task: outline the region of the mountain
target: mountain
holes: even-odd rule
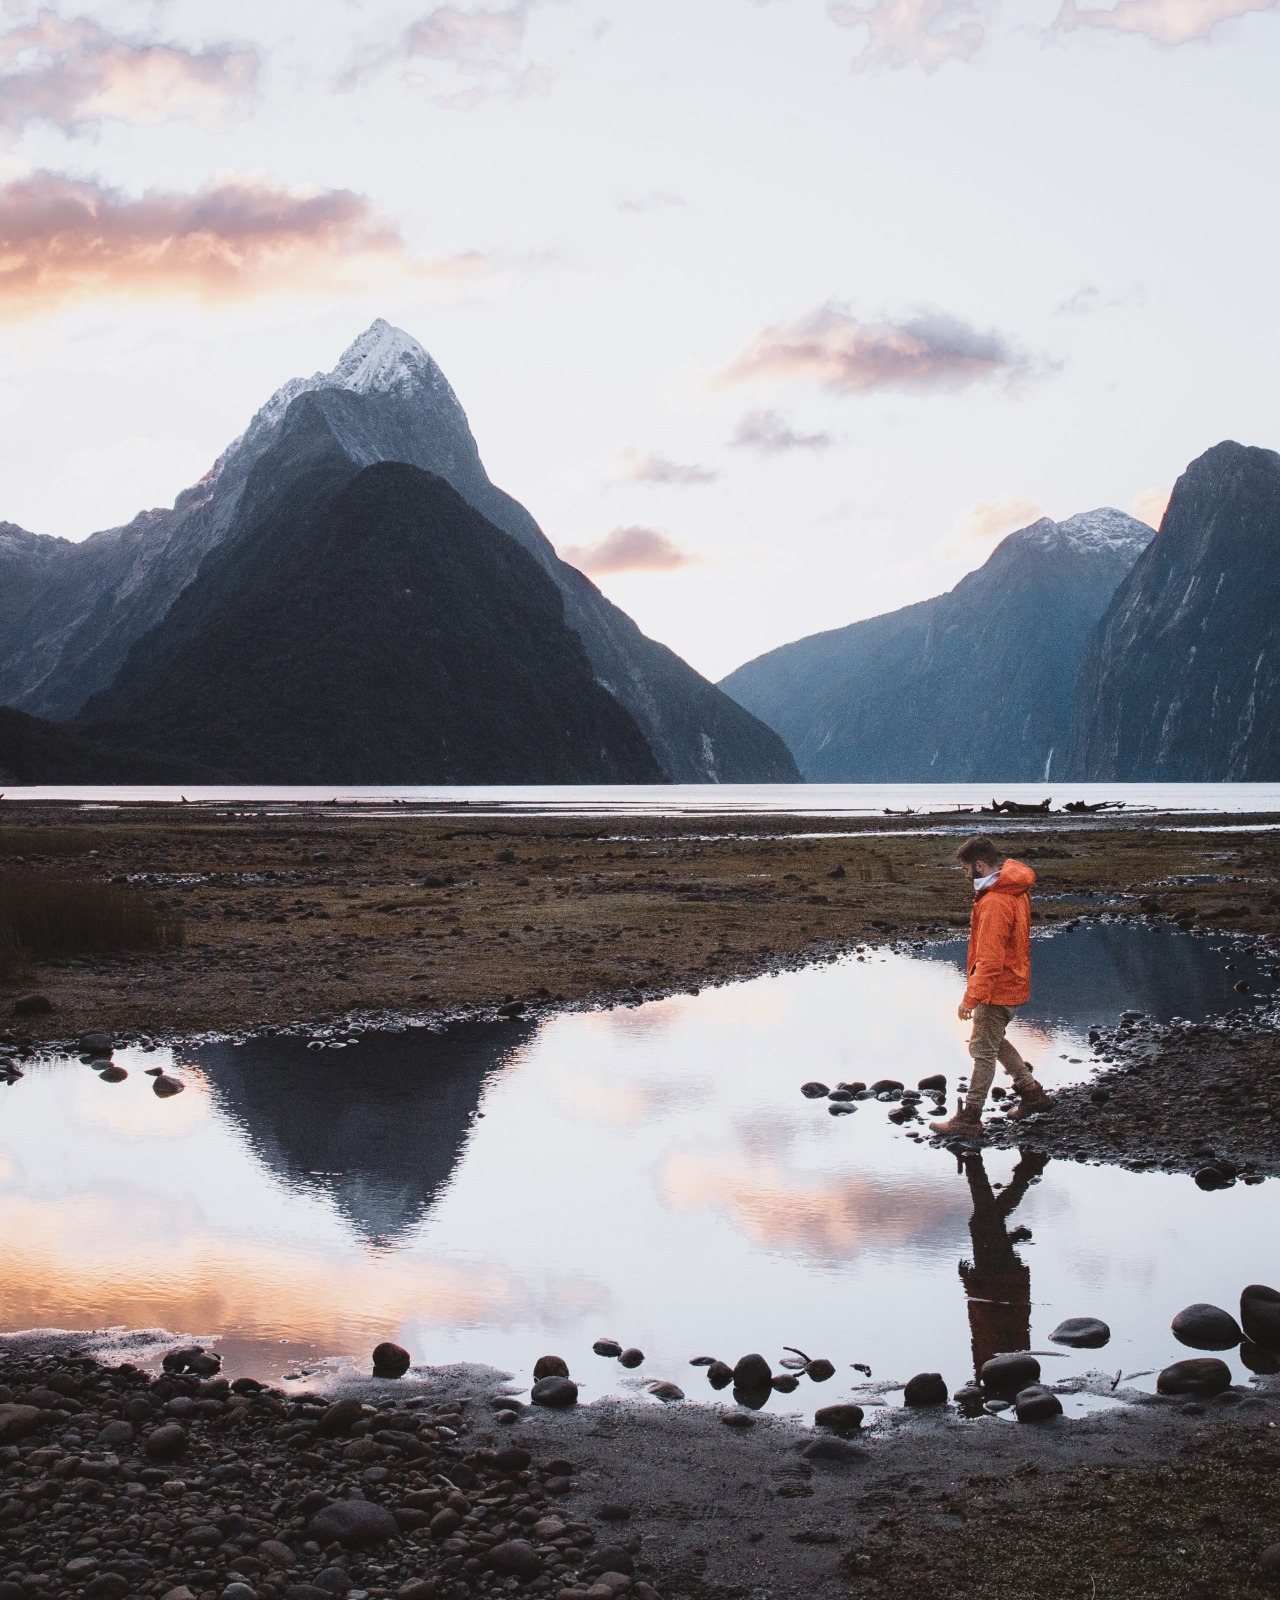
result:
[[[799,772],[781,740],[665,647],[649,639],[582,574],[561,561],[529,512],[489,481],[462,407],[437,364],[412,337],[378,320],[348,348],[332,372],[291,380],[273,395],[200,483],[180,494],[172,509],[144,512],[125,527],[103,531],[76,545],[0,524],[0,702],[54,720],[78,717],[92,697],[109,689],[135,643],[162,622],[208,558],[225,543],[238,519],[257,464],[283,439],[292,409],[303,401],[327,416],[330,433],[353,471],[384,461],[404,462],[435,474],[533,558],[562,594],[566,623],[581,639],[595,677],[637,722],[664,776],[676,781],[795,781]]]
[[[36,718],[10,708],[0,707],[0,788],[33,785],[196,782],[216,781],[217,772],[189,767],[181,770],[153,751],[126,743],[117,732],[102,733]]]
[[[1152,781],[1275,781],[1280,769],[1280,454],[1227,441],[1194,460],[1177,482],[1159,532],[1117,590],[1081,664],[1068,758],[1072,774],[1088,779]]]
[[[179,770],[212,769],[228,780],[258,783],[361,782],[468,784],[662,782],[663,775],[634,719],[596,680],[579,636],[566,624],[561,594],[533,557],[473,509],[442,477],[393,461],[354,470],[318,396],[307,394],[290,405],[280,436],[253,468],[230,530],[159,624],[135,643],[111,686],[90,699],[82,714],[87,733],[161,754]]]
[[[944,595],[781,647],[738,668],[720,686],[787,740],[807,780],[829,782],[1040,781],[1058,769],[1068,732],[1072,694],[1082,651],[1117,587],[1152,536],[1151,528],[1114,509],[1101,509],[1057,523],[1046,518],[1005,538],[985,564]]]

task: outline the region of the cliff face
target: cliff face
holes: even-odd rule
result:
[[[1036,781],[1059,775],[1070,721],[1072,692],[1082,652],[1116,587],[1152,536],[1150,528],[1116,510],[1101,509],[1056,524],[1047,518],[1006,538],[986,563],[943,596],[779,648],[733,672],[720,686],[784,737],[808,780],[829,782]]]
[[[1253,781],[1280,779],[1280,454],[1225,441],[1195,460],[1178,480],[1159,532],[1115,595],[1084,656],[1076,689],[1068,762],[1070,775],[1092,780]]]

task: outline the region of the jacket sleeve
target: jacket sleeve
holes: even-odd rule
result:
[[[970,970],[963,1004],[969,1008],[977,1004],[991,1004],[996,982],[1006,966],[1006,953],[1015,913],[1012,897],[1004,894],[988,894],[980,910],[974,959]]]

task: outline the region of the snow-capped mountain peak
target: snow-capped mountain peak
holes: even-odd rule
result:
[[[338,362],[317,386],[342,388],[362,394],[373,392],[403,394],[419,387],[425,379],[433,387],[442,376],[435,362],[421,344],[410,335],[379,318],[345,350]]]
[[[1136,556],[1151,540],[1154,532],[1148,525],[1115,508],[1104,507],[1077,514],[1061,522],[1045,518],[1012,537],[1020,542],[1037,544],[1045,548],[1066,547],[1082,552],[1127,551]]]

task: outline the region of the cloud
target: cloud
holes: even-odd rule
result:
[[[14,131],[33,121],[48,120],[68,132],[109,118],[142,125],[180,117],[216,123],[249,97],[255,82],[259,60],[254,51],[219,44],[194,53],[172,44],[120,37],[87,18],[63,19],[50,9],[41,9],[32,22],[0,34],[0,126]]]
[[[563,559],[590,576],[604,576],[629,572],[654,572],[669,571],[695,564],[697,558],[684,551],[663,532],[638,526],[617,528],[592,545],[565,548],[561,553]]]
[[[484,268],[481,256],[462,256],[435,262],[410,261],[396,227],[376,214],[367,198],[348,190],[290,190],[260,178],[225,178],[193,194],[152,191],[136,200],[98,183],[39,171],[0,187],[0,318],[11,320],[45,312],[75,300],[122,295],[192,294],[207,300],[239,298],[282,289],[297,291],[341,284],[380,265],[418,276],[467,276]]]
[[[847,0],[828,0],[827,13],[838,26],[867,29],[866,44],[852,64],[856,72],[879,66],[901,68],[914,64],[931,73],[950,60],[968,60],[982,47],[986,30],[982,19],[996,10],[997,0],[874,0],[870,5]]]
[[[728,385],[771,380],[808,379],[842,394],[863,394],[881,388],[913,391],[950,390],[1000,377],[1009,378],[1031,374],[1035,363],[997,330],[982,331],[942,312],[926,311],[897,322],[862,322],[837,305],[829,304],[794,323],[762,329],[722,375],[721,382]]]
[[[629,451],[623,453],[626,476],[630,481],[671,486],[694,486],[710,484],[720,478],[718,471],[696,464],[679,463],[661,455],[642,455]]]
[[[1171,497],[1171,488],[1151,487],[1136,496],[1130,507],[1130,514],[1158,531]]]
[[[1084,27],[1136,34],[1158,44],[1171,47],[1208,38],[1221,23],[1249,14],[1277,9],[1280,0],[1121,0],[1106,9],[1079,6],[1078,0],[1062,0],[1061,10],[1053,25],[1054,30],[1069,31]]]
[[[734,447],[750,449],[765,455],[780,454],[797,450],[820,451],[831,447],[835,442],[834,436],[828,432],[802,433],[794,430],[777,410],[757,409],[746,413],[740,420],[731,442]]]
[[[1046,516],[1044,509],[1034,497],[1018,493],[1004,493],[988,501],[976,501],[958,518],[942,551],[945,557],[972,557],[976,551],[992,547],[1007,534],[1030,525]]]
[[[1056,315],[1088,315],[1107,310],[1145,306],[1147,302],[1147,291],[1141,283],[1135,283],[1125,290],[1106,293],[1093,284],[1083,286],[1056,308]]]
[[[686,200],[676,192],[664,190],[653,190],[643,195],[621,200],[617,208],[624,213],[641,214],[666,209],[680,208],[687,205]]]
[[[446,64],[467,81],[465,87],[433,94],[434,102],[446,108],[467,111],[493,98],[520,99],[547,92],[551,78],[543,67],[524,61],[523,54],[530,15],[540,0],[514,0],[510,5],[493,8],[448,4],[438,5],[411,24],[402,37],[404,53],[410,58]]]

